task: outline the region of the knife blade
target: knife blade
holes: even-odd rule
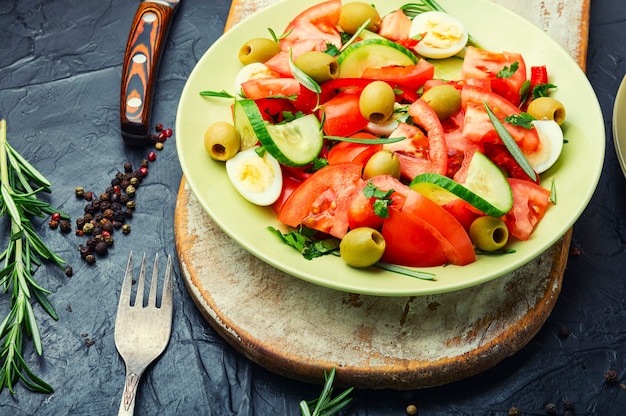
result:
[[[127,42],[124,59],[121,82],[120,108],[121,131],[124,142],[129,145],[137,146],[147,144],[150,137],[150,124],[152,95],[165,43],[173,17],[181,0],[142,0],[138,7],[133,20]]]
[[[626,176],[626,75],[624,75],[615,98],[612,120],[614,147],[615,145],[616,152],[620,166],[624,175]]]

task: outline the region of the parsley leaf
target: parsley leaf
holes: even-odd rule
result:
[[[339,247],[339,240],[335,238],[328,238],[317,240],[313,237],[317,234],[317,231],[302,227],[298,230],[292,230],[286,233],[283,233],[279,230],[271,226],[266,228],[280,238],[280,240],[287,245],[295,249],[302,254],[305,259],[310,260],[328,254],[337,252]]]
[[[510,67],[508,66],[504,66],[501,71],[499,71],[496,75],[497,78],[508,78],[512,77],[519,67],[519,62],[515,61]]]
[[[388,218],[389,214],[388,209],[392,202],[391,196],[395,191],[392,189],[388,191],[383,191],[378,188],[370,181],[366,185],[363,190],[364,195],[368,198],[374,198],[373,207],[374,213],[378,216],[382,218]]]
[[[549,90],[552,88],[556,88],[556,85],[550,84],[537,84],[533,89],[532,93],[532,97],[533,99],[541,97],[545,97],[549,95]]]
[[[526,129],[533,129],[532,121],[536,119],[528,113],[523,112],[524,113],[510,115],[504,118],[504,121],[515,126],[522,127]]]

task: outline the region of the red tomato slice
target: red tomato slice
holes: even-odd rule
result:
[[[515,178],[527,180],[532,180],[525,172],[519,164],[504,145],[485,143],[484,148],[484,154],[499,167],[508,173],[508,176]],[[537,183],[540,179],[538,175],[535,176]]]
[[[371,156],[383,148],[383,144],[372,144],[345,142],[340,142],[331,148],[327,156],[328,164],[349,163],[359,163],[363,168]],[[353,138],[376,139],[379,137],[366,132],[358,132],[351,136]]]
[[[331,136],[348,137],[357,132],[365,129],[369,121],[363,117],[360,111],[359,104],[359,100],[360,94],[341,91],[335,96],[321,105],[324,113],[323,117],[319,117],[323,120],[323,130],[326,135]]]
[[[531,181],[513,178],[508,179],[513,195],[513,207],[502,219],[506,224],[511,235],[521,240],[528,240],[537,225],[544,216],[550,205],[550,191]]]
[[[379,29],[378,34],[390,40],[397,41],[405,40],[409,39],[410,30],[412,23],[411,19],[401,10],[396,10],[383,16]]]
[[[442,247],[449,263],[457,265],[465,265],[475,261],[475,251],[469,236],[462,225],[451,214],[436,203],[415,191],[411,191],[407,196],[402,211],[423,219],[435,229],[442,240]]]
[[[283,205],[278,216],[279,221],[294,228],[301,224],[306,227],[326,233],[341,239],[348,232],[348,207],[350,199],[354,192],[362,188],[361,169],[360,164],[338,164],[327,166],[317,171],[300,185],[289,197]]]
[[[302,184],[301,180],[287,174],[283,170],[283,184],[282,188],[281,193],[278,199],[275,203],[271,205],[272,210],[277,214],[279,214],[284,204],[291,194]]]
[[[516,106],[520,104],[520,91],[526,79],[526,66],[523,58],[521,54],[508,52],[499,53],[470,46],[466,48],[461,74],[463,79],[471,79],[469,78],[483,79],[488,78],[491,82],[491,87],[493,91],[506,99]],[[499,77],[498,74],[506,68],[511,69],[517,63],[517,70],[507,77]]]
[[[368,227],[376,229],[380,229],[383,224],[384,218],[376,214],[373,208],[374,200],[366,197],[362,190],[370,181],[376,187],[382,191],[386,192],[391,190],[395,190],[391,196],[392,201],[390,205],[397,209],[401,209],[409,191],[409,187],[390,175],[379,175],[372,178],[365,183],[359,192],[355,192],[350,202],[348,213],[349,228],[352,229],[360,227]]]
[[[283,32],[284,36],[280,41],[281,51],[265,63],[268,67],[285,75],[291,75],[289,64],[289,58],[290,52],[294,60],[302,54],[309,51],[325,51],[330,43],[341,48],[341,37],[337,28],[341,11],[341,0],[329,0],[306,9],[292,20]]]
[[[241,84],[241,87],[246,97],[252,99],[256,99],[280,96],[295,96],[299,94],[301,89],[298,81],[293,78],[260,78],[247,81]]]
[[[296,108],[293,104],[293,102],[288,99],[282,98],[262,98],[254,100],[263,118],[270,123],[275,124],[284,120],[284,112],[296,113]]]
[[[362,74],[362,78],[381,80],[395,83],[415,91],[424,85],[425,82],[433,78],[435,69],[433,64],[422,58],[417,64],[406,66],[387,66],[380,68],[366,68]]]
[[[392,207],[389,210],[390,217],[384,220],[381,233],[386,241],[386,248],[381,260],[388,263],[411,267],[427,267],[443,265],[447,263],[447,258],[442,246],[442,241],[432,226],[419,217]]]
[[[535,129],[527,129],[504,122],[505,117],[512,115],[521,113],[520,109],[505,99],[498,95],[477,87],[465,85],[461,90],[462,106],[465,112],[464,127],[463,133],[464,137],[475,142],[486,142],[499,144],[503,144],[488,116],[484,106],[485,101],[499,120],[503,122],[504,126],[514,139],[520,148],[531,152],[537,149],[539,142],[539,137]]]
[[[454,199],[446,204],[442,205],[442,208],[452,215],[463,227],[469,233],[469,229],[473,221],[479,217],[484,215],[482,212],[474,208],[473,206],[462,199]]]
[[[408,114],[412,116],[414,122],[422,127],[426,131],[426,135],[418,127],[402,123],[389,137],[406,137],[406,139],[392,144],[385,144],[384,148],[395,152],[399,156],[403,176],[411,179],[422,173],[433,173],[446,174],[448,165],[447,147],[443,128],[434,110],[423,99],[419,99],[409,106]]]

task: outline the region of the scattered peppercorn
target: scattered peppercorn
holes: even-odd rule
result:
[[[87,338],[85,340],[85,345],[88,347],[90,347],[95,344],[95,341],[91,339]]]
[[[163,129],[163,124],[159,123],[158,122],[155,126],[155,131],[157,132],[161,132]]]
[[[131,226],[129,224],[126,224],[122,225],[122,230],[123,234],[129,234],[131,230]]]
[[[103,241],[100,241],[95,245],[95,249],[94,250],[97,255],[102,256],[106,255],[108,252],[108,247],[109,247],[107,243]]]
[[[153,150],[152,152],[150,152],[148,156],[148,160],[151,162],[154,162],[156,159],[156,154]]]
[[[570,334],[570,331],[568,327],[564,325],[562,325],[559,330],[559,336],[563,338],[567,338]]]
[[[154,147],[155,147],[155,149],[159,151],[163,149],[164,147],[163,143],[161,142],[157,142]]]
[[[556,404],[552,403],[548,403],[545,407],[546,414],[551,416],[557,414],[557,408]]]
[[[613,384],[617,383],[618,379],[618,375],[616,371],[611,369],[612,370],[608,370],[605,374],[605,379],[607,383]]]
[[[82,229],[85,235],[86,234],[92,234],[92,233],[94,229],[94,225],[90,222],[84,224]]]
[[[569,399],[565,399],[563,402],[564,410],[569,410],[573,411],[574,409],[574,403],[573,401]]]
[[[89,191],[90,192],[84,192],[83,196],[86,201],[91,201],[93,198],[93,193]]]
[[[65,275],[68,277],[72,277],[73,275],[73,268],[71,266],[67,266],[65,269]]]
[[[95,256],[92,254],[88,254],[85,258],[86,262],[91,265],[94,264],[95,264],[96,260]]]
[[[521,414],[518,408],[514,407],[511,407],[508,412],[508,415],[511,416],[519,416]]]
[[[61,216],[59,212],[55,212],[51,215],[51,219],[56,221],[60,221],[61,220]]]
[[[417,408],[416,406],[411,404],[406,407],[406,414],[409,415],[414,416],[412,415],[417,415]]]
[[[80,186],[77,186],[75,189],[75,195],[80,198],[83,198],[84,196],[84,188]]]
[[[72,227],[70,222],[71,221],[63,219],[65,220],[61,220],[59,224],[60,228],[60,231],[64,233],[68,233],[71,232]]]
[[[52,229],[53,230],[58,228],[59,222],[55,220],[51,219],[48,224],[50,229]]]

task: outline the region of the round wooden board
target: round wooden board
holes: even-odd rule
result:
[[[457,292],[416,297],[380,297],[346,293],[314,285],[277,270],[245,251],[216,226],[197,201],[183,178],[180,186],[175,213],[175,235],[182,275],[192,298],[209,323],[226,341],[251,360],[272,371],[290,378],[317,383],[323,382],[323,371],[337,367],[336,386],[377,389],[388,388],[403,390],[429,387],[456,381],[484,371],[522,348],[537,332],[550,314],[559,295],[571,238],[571,230],[549,250],[522,268],[490,282]]]

